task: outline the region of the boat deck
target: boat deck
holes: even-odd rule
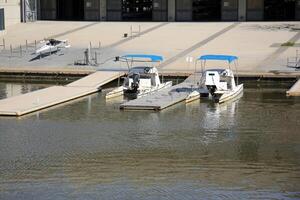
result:
[[[287,91],[287,96],[300,96],[300,78],[292,87],[291,89]]]
[[[202,94],[207,94],[207,91],[204,89],[199,89],[198,86],[197,82],[199,82],[201,77],[201,73],[197,73],[190,76],[182,83],[162,90],[138,99],[133,100],[120,105],[120,108],[126,110],[162,110],[173,105],[183,101],[196,89]]]
[[[65,102],[99,91],[101,86],[124,75],[124,73],[120,72],[102,71],[98,71],[77,81],[76,81],[65,86],[54,86],[22,95],[11,97],[6,99],[0,100],[0,115],[13,116],[19,116],[23,115],[39,110],[59,104]]]

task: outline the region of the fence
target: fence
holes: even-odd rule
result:
[[[136,31],[135,27],[131,26],[130,29],[130,36],[133,37],[138,37],[141,33],[141,26],[139,25],[137,30]]]
[[[22,57],[27,54],[30,53],[30,54],[36,51],[37,47],[37,41],[35,41],[32,43],[28,43],[27,39],[26,41],[25,39],[25,43],[23,46],[22,44],[13,46],[14,45],[7,45],[7,43],[5,39],[4,38],[0,40],[0,56],[12,58],[10,57]]]
[[[84,54],[84,58],[82,60],[78,60],[74,62],[74,65],[86,65],[97,66],[101,65],[100,61],[101,57],[101,50],[102,46],[101,42],[97,42],[99,43],[95,46],[93,46],[92,42],[89,42],[89,45],[87,49],[85,49]]]

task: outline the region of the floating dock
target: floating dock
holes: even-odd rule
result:
[[[83,78],[79,80],[64,86],[55,86],[36,91],[29,93],[0,100],[0,115],[9,116],[19,116],[23,115],[39,110],[53,106],[59,104],[81,97],[94,93],[100,90],[102,86],[124,75],[124,72],[102,71],[98,71],[94,73]]]
[[[291,89],[287,91],[287,96],[300,96],[300,78],[292,87]]]
[[[162,90],[138,99],[133,100],[120,105],[120,108],[126,110],[162,110],[173,105],[181,102],[186,100],[186,99],[192,92],[196,90],[200,92],[200,94],[204,95],[208,95],[208,94],[207,90],[203,89],[199,89],[199,82],[201,77],[201,73],[197,73],[190,76],[182,83]]]

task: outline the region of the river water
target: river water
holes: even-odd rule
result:
[[[180,104],[160,112],[131,112],[118,110],[119,100],[106,102],[103,95],[106,91],[42,111],[19,118],[0,117],[0,199],[26,200],[39,199],[119,199],[176,199],[180,200],[189,199],[295,199],[300,198],[300,98],[286,98],[285,92],[292,82],[254,82],[248,81],[245,86],[243,97],[237,101],[216,105],[206,101],[196,102],[186,105]],[[50,86],[49,84],[12,83],[0,82],[0,99]]]

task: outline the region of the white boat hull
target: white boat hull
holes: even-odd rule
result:
[[[151,94],[155,92],[157,92],[163,89],[168,88],[172,86],[172,81],[169,81],[165,83],[162,83],[158,86],[156,87],[143,89],[139,90],[139,94],[138,92],[137,97],[138,98]]]
[[[238,96],[243,90],[243,84],[239,84],[241,85],[235,86],[237,87],[233,90],[222,92],[217,92],[215,93],[215,97],[213,97],[213,100],[217,103],[224,103],[224,102],[232,99]]]
[[[196,91],[193,91],[193,92],[189,94],[187,98],[185,100],[186,103],[189,103],[194,101],[199,100],[201,95],[200,96],[200,92]]]
[[[35,54],[40,54],[51,53],[57,51],[58,51],[58,47],[51,46],[45,45],[47,46],[44,46],[36,50]]]
[[[172,82],[171,81],[164,83],[163,83],[156,87],[151,88],[147,88],[141,89],[137,92],[139,93],[126,93],[127,90],[128,89],[122,86],[117,88],[110,92],[106,94],[106,99],[114,98],[117,97],[122,96],[128,94],[130,96],[136,96],[134,97],[139,98],[153,93],[161,90],[172,86]]]
[[[124,95],[124,89],[126,89],[122,86],[120,87],[119,87],[106,94],[106,99],[109,99],[117,97]]]

